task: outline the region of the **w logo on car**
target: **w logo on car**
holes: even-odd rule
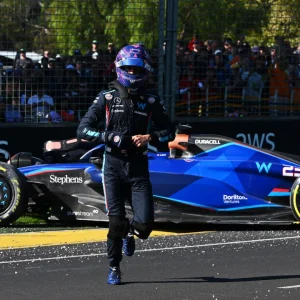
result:
[[[269,164],[263,163],[260,164],[259,162],[256,162],[256,165],[259,172],[260,174],[263,170],[267,173],[268,173],[272,165],[272,163],[267,163]]]
[[[139,109],[140,109],[144,110],[146,105],[146,103],[142,103],[138,102],[137,104]]]

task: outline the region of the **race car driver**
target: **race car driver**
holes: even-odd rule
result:
[[[101,143],[105,143],[105,152],[103,160],[103,186],[109,223],[109,228],[107,238],[107,251],[110,267],[107,284],[121,284],[121,278],[120,263],[122,259],[122,248],[126,256],[133,256],[135,249],[134,235],[141,239],[147,239],[153,229],[154,215],[152,188],[149,178],[147,148],[148,142],[167,142],[171,136],[171,131],[168,117],[162,102],[157,95],[148,93],[145,86],[148,73],[151,69],[151,57],[142,45],[127,45],[118,52],[115,61],[117,79],[111,82],[108,89],[100,92],[81,121],[77,130],[78,138]],[[126,217],[125,206],[125,199],[132,205],[133,217],[131,221]],[[105,120],[105,130],[99,132],[99,124]],[[151,123],[155,129],[150,132],[149,130]]]

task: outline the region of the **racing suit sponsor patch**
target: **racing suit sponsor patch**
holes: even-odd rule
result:
[[[142,112],[135,110],[134,113],[137,114],[145,116],[149,116],[146,114],[148,113]]]
[[[105,99],[110,100],[113,98],[112,94],[106,94],[105,97]]]
[[[121,109],[116,109],[111,111],[114,113],[122,113],[125,111]]]
[[[151,104],[155,102],[155,98],[153,97],[149,97],[148,100],[149,103]]]
[[[116,104],[120,104],[121,102],[121,98],[117,97],[114,99],[114,103]]]
[[[115,136],[114,138],[114,142],[117,143],[120,141],[120,137],[119,136]]]

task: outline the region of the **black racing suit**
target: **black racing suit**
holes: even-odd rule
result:
[[[162,102],[157,95],[151,94],[146,92],[134,95],[128,93],[126,89],[116,80],[109,84],[109,89],[100,92],[81,121],[77,131],[78,138],[106,144],[103,162],[103,186],[109,223],[109,228],[107,246],[108,256],[111,266],[118,266],[122,258],[122,237],[125,237],[130,229],[139,237],[143,239],[147,238],[152,230],[154,218],[152,187],[149,179],[147,147],[136,148],[132,143],[131,137],[135,135],[144,135],[149,133],[153,142],[170,140],[170,123]],[[125,216],[125,200],[129,201],[132,207],[134,217],[130,225],[128,220]],[[99,124],[105,120],[105,130],[98,132]],[[110,133],[114,134],[113,140],[107,141],[106,136]],[[148,132],[153,121],[156,131]],[[117,148],[116,143],[122,138],[122,142]]]

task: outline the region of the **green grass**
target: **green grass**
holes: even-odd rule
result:
[[[42,218],[38,216],[25,215],[21,217],[18,220],[13,223],[13,225],[42,225],[47,224],[47,223],[44,218]]]

